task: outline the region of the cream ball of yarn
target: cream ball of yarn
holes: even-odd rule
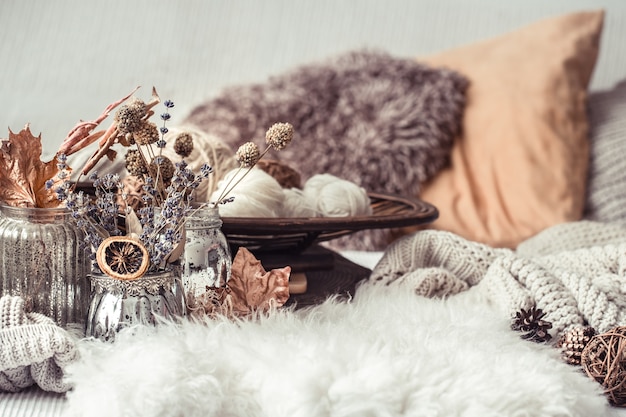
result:
[[[302,189],[294,188],[290,188],[288,189],[284,189],[283,216],[286,217],[302,217],[306,218],[311,217],[320,217],[316,209],[316,201],[307,197]]]
[[[345,180],[330,174],[319,174],[313,176],[306,181],[303,190],[305,196],[307,200],[316,202],[315,207],[320,216],[325,217],[342,217],[366,215],[372,215],[372,210],[369,198],[365,189],[352,182]]]
[[[221,217],[282,217],[284,196],[283,187],[270,175],[258,168],[242,169],[237,168],[228,172],[218,183],[218,187],[210,196],[209,201],[214,202],[219,198],[226,189],[230,189],[234,184],[238,184],[228,193],[227,197],[234,197],[234,201],[219,205],[219,212]]]

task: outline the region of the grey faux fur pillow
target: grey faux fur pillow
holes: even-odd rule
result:
[[[221,138],[235,149],[250,139],[261,145],[268,127],[276,122],[291,122],[297,135],[290,146],[269,157],[280,160],[301,172],[303,181],[316,174],[329,173],[360,185],[368,191],[417,196],[422,183],[433,177],[447,162],[454,138],[460,131],[468,81],[461,75],[450,70],[430,67],[414,60],[394,57],[384,52],[354,51],[317,63],[305,65],[258,84],[235,86],[225,90],[217,97],[193,109],[186,121]],[[370,234],[368,238],[338,240],[334,245],[352,249],[383,249],[387,243],[383,233]]]

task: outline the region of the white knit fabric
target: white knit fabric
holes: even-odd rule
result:
[[[69,390],[70,386],[63,381],[63,371],[64,367],[78,358],[78,351],[69,333],[55,324],[53,320],[41,314],[25,312],[23,298],[7,295],[0,298],[0,391],[16,392],[35,384],[47,391],[62,392]]]
[[[428,297],[453,295],[465,290],[479,282],[485,274],[490,265],[499,254],[503,255],[509,253],[508,249],[494,249],[486,245],[471,242],[452,233],[443,231],[425,230],[415,235],[405,237],[397,241],[388,248],[370,277],[370,282],[378,285],[383,284],[407,285],[413,287],[417,294]]]
[[[517,250],[497,249],[466,240],[448,232],[434,231],[423,231],[399,240],[391,245],[373,271],[368,285],[409,285],[420,295],[428,297],[453,295],[471,289],[496,306],[511,318],[520,308],[528,308],[535,305],[546,313],[545,319],[553,324],[552,334],[556,340],[565,331],[577,326],[589,324],[598,332],[605,332],[618,325],[626,325],[626,229],[600,223],[584,221],[565,224],[549,229],[523,243]]]
[[[542,231],[533,237],[519,244],[516,250],[517,254],[523,256],[540,256],[589,247],[623,243],[626,235],[626,224],[596,222],[583,220],[578,222],[566,223],[553,226]]]

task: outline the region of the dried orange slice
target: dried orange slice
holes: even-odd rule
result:
[[[145,246],[136,238],[129,236],[112,236],[105,239],[98,248],[96,254],[96,260],[102,272],[113,278],[121,280],[133,280],[139,278],[144,275],[149,266],[149,255]]]

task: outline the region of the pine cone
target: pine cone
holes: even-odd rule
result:
[[[581,354],[585,347],[596,334],[595,330],[591,327],[587,326],[588,327],[577,327],[564,333],[557,344],[557,346],[561,351],[562,358],[569,364],[577,365],[581,365]]]
[[[512,322],[511,327],[512,329],[523,333],[521,337],[524,339],[540,343],[550,340],[552,336],[549,334],[548,330],[552,328],[552,323],[541,319],[546,315],[541,309],[538,309],[533,306],[529,310],[522,309],[516,313],[516,315]]]

